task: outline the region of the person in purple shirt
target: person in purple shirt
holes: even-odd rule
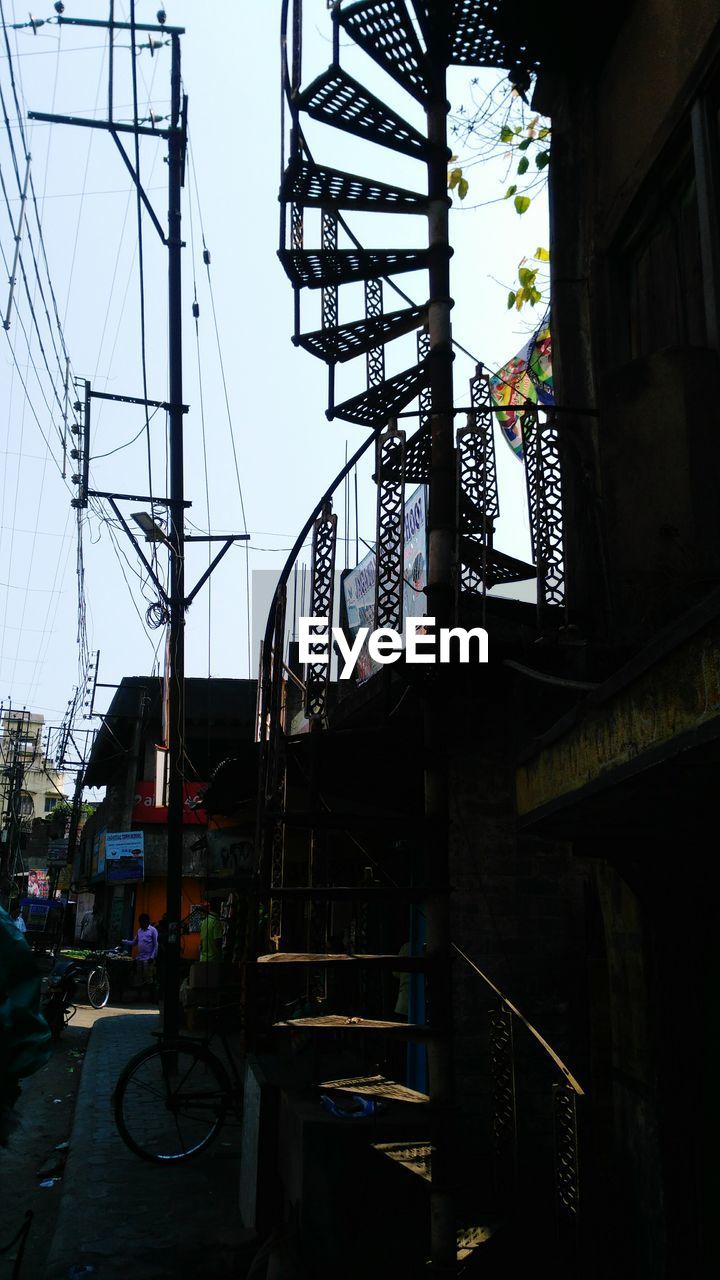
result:
[[[158,933],[156,928],[151,925],[149,916],[144,912],[139,918],[139,924],[134,940],[123,939],[122,944],[128,946],[137,946],[135,981],[136,987],[151,986],[155,979],[155,961],[158,949]]]

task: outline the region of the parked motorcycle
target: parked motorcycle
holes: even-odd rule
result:
[[[58,1040],[64,1027],[69,1023],[77,1010],[73,1002],[76,993],[78,982],[84,980],[84,973],[73,959],[57,959],[54,964],[52,971],[43,981],[40,1010],[50,1029],[53,1040]]]

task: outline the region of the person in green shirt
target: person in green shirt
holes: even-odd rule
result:
[[[200,961],[215,962],[222,962],[223,922],[220,916],[214,912],[209,903],[202,903],[202,907],[204,914],[200,927]]]

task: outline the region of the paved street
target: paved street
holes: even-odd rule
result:
[[[48,1280],[92,1274],[99,1280],[132,1276],[134,1280],[158,1280],[186,1273],[221,1280],[242,1276],[254,1249],[238,1217],[239,1127],[230,1121],[209,1153],[181,1167],[164,1168],[141,1161],[126,1148],[116,1132],[111,1107],[112,1089],[125,1061],[150,1042],[158,1023],[157,1010],[142,1005],[134,1008],[110,1007],[98,1012],[82,1006],[53,1055],[45,1084],[41,1072],[27,1083],[20,1116],[24,1126],[7,1152],[0,1155],[4,1187],[16,1184],[10,1207],[5,1195],[1,1244],[11,1235],[8,1217],[19,1224],[26,1207],[36,1212],[20,1280]],[[32,1118],[32,1097],[52,1093],[61,1081],[69,1096],[87,1042],[71,1131],[71,1095],[58,1105],[48,1096],[41,1134]],[[56,1143],[68,1139],[70,1144],[63,1175],[50,1187],[40,1189],[37,1166]],[[11,1275],[12,1261],[2,1258],[1,1280]],[[48,1129],[47,1111],[59,1123]]]

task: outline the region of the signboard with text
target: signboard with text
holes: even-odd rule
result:
[[[142,881],[144,877],[144,832],[106,832],[105,837],[105,857],[106,877],[108,883],[125,883]]]

